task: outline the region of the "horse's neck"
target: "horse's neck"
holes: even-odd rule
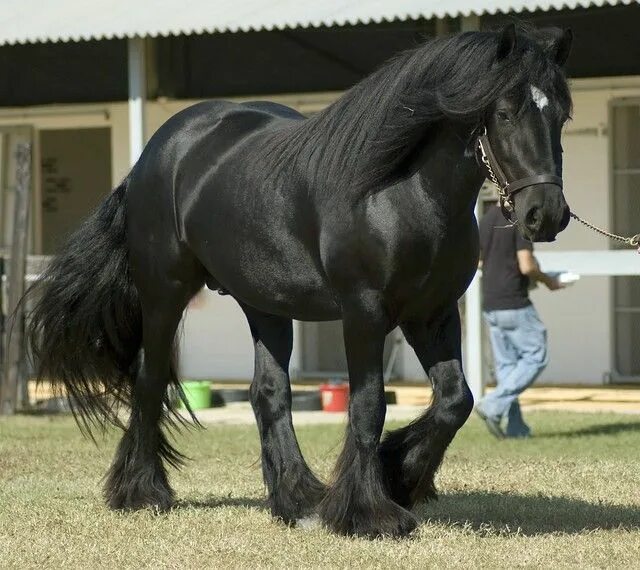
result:
[[[285,152],[279,154],[294,161],[298,169],[311,179],[311,183],[324,188],[328,183],[339,193],[353,193],[356,199],[399,179],[398,172],[426,129],[430,128],[425,118],[414,117],[414,110],[401,103],[405,99],[411,100],[413,93],[405,93],[410,83],[397,78],[403,69],[403,60],[398,60],[368,77],[351,89],[332,105],[307,121],[294,125],[281,140]]]
[[[421,182],[422,191],[426,192],[434,201],[443,205],[450,211],[466,211],[473,208],[484,178],[469,147],[470,143],[470,129],[450,124],[443,124],[425,146],[420,155],[420,164],[417,174]]]

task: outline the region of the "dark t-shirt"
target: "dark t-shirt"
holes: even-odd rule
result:
[[[494,310],[517,309],[525,307],[531,304],[528,295],[529,279],[519,271],[517,256],[517,250],[533,250],[533,244],[522,237],[518,229],[514,226],[509,226],[498,207],[492,206],[486,214],[482,217],[479,225],[482,266],[482,282],[483,304],[484,310]]]

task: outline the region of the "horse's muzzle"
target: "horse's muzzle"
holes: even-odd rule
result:
[[[557,234],[564,230],[568,225],[570,218],[570,209],[566,203],[561,207],[550,211],[548,206],[532,205],[527,211],[523,221],[523,228],[528,239],[537,242],[550,242],[555,241]]]

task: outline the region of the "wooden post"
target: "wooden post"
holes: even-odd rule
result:
[[[0,393],[0,414],[11,414],[15,413],[20,404],[25,405],[29,402],[20,402],[19,393],[20,372],[24,369],[22,362],[25,355],[23,339],[24,321],[24,305],[20,302],[24,293],[27,249],[31,175],[31,143],[18,143],[16,150],[17,167],[14,228],[8,278],[8,297],[7,310],[9,315],[6,338],[6,347],[4,351],[6,358],[3,364],[3,375]]]

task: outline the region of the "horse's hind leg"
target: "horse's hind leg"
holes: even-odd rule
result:
[[[293,337],[292,320],[259,312],[246,306],[242,306],[250,325],[255,351],[255,369],[250,391],[251,399],[259,430],[262,449],[262,468],[272,515],[290,524],[312,513],[325,494],[325,487],[313,474],[304,460],[297,441],[291,418],[291,393],[288,369]]]
[[[402,328],[408,341],[412,346],[433,384],[433,402],[424,414],[409,425],[388,434],[381,444],[380,451],[389,491],[394,499],[403,506],[410,507],[422,500],[436,497],[434,478],[447,448],[458,430],[465,422],[473,407],[473,397],[468,386],[462,369],[461,358],[460,321],[457,307],[453,307],[445,318],[433,325],[423,322],[405,323]]]
[[[104,489],[106,499],[110,507],[116,509],[137,509],[151,506],[162,511],[172,506],[174,495],[168,481],[165,463],[178,467],[183,457],[171,446],[161,426],[171,404],[168,400],[167,388],[170,383],[176,382],[173,345],[176,330],[187,302],[200,286],[197,281],[183,282],[160,275],[149,267],[146,272],[137,272],[141,277],[135,281],[140,294],[143,323],[143,355],[142,364],[133,387],[131,415],[128,428],[122,438],[107,476]]]

